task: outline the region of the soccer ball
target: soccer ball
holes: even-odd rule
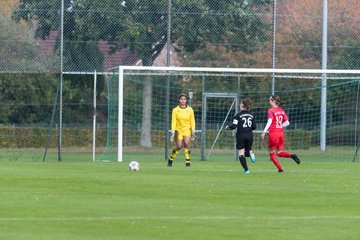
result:
[[[132,161],[130,162],[128,168],[129,166],[129,170],[134,171],[138,171],[140,168],[140,164],[136,161]]]

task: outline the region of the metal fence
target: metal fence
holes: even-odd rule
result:
[[[360,37],[358,26],[360,5],[356,0],[330,1],[326,12],[323,7],[326,0],[312,0],[296,1],[292,0],[190,1],[161,0],[156,2],[127,0],[99,0],[91,1],[75,0],[13,1],[6,0],[0,6],[0,29],[1,55],[7,57],[0,60],[0,72],[49,72],[54,73],[67,72],[102,71],[121,65],[144,65],[208,67],[320,68],[323,43],[323,27],[327,26],[328,69],[356,69],[360,64],[357,56]]]
[[[320,69],[326,60],[327,69],[358,69],[360,65],[360,36],[358,27],[360,2],[353,0],[330,1],[328,5],[326,0],[246,0],[235,1],[221,0],[191,1],[166,0],[152,1],[126,0],[41,0],[37,1],[25,0],[3,0],[0,4],[0,96],[1,103],[0,116],[2,147],[8,149],[28,147],[28,142],[37,143],[31,148],[39,148],[40,158],[48,135],[55,136],[62,133],[56,129],[64,127],[64,143],[73,143],[78,153],[88,152],[92,143],[80,137],[91,133],[93,109],[93,74],[83,74],[96,72],[100,73],[97,89],[98,119],[100,125],[106,124],[107,112],[107,100],[106,73],[111,69],[120,65],[203,67],[262,68],[303,68]],[[61,79],[60,100],[55,102],[58,93],[57,88]],[[52,138],[50,146],[56,148],[56,138]],[[16,135],[24,140],[14,141]],[[49,131],[49,126],[52,119],[54,123]],[[11,157],[18,158],[15,152]]]

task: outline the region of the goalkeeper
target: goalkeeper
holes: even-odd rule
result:
[[[186,167],[190,167],[190,155],[191,151],[190,148],[190,142],[195,139],[195,123],[194,112],[192,108],[188,104],[188,95],[181,93],[178,98],[179,105],[172,110],[171,132],[170,141],[173,142],[175,141],[176,147],[173,149],[168,161],[167,167],[171,167],[174,160],[180,151],[182,147],[184,147],[184,151]]]

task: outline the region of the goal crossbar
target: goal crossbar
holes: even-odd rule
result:
[[[135,70],[158,71],[166,71],[183,72],[211,72],[234,73],[283,73],[316,74],[360,74],[360,70],[352,69],[351,70],[345,69],[286,69],[262,68],[219,68],[197,67],[166,67],[144,66],[122,66],[118,67],[124,71],[129,70]]]

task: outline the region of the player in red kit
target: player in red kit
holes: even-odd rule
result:
[[[300,159],[294,154],[287,152],[283,151],[284,145],[284,127],[289,125],[288,117],[285,112],[281,107],[283,103],[278,95],[273,95],[269,98],[269,102],[272,107],[268,111],[268,120],[266,125],[261,135],[261,139],[264,140],[266,132],[269,131],[268,142],[268,146],[270,158],[277,168],[279,172],[283,172],[282,166],[281,166],[279,160],[278,162],[277,156],[287,158],[291,158],[298,164],[300,164]]]

